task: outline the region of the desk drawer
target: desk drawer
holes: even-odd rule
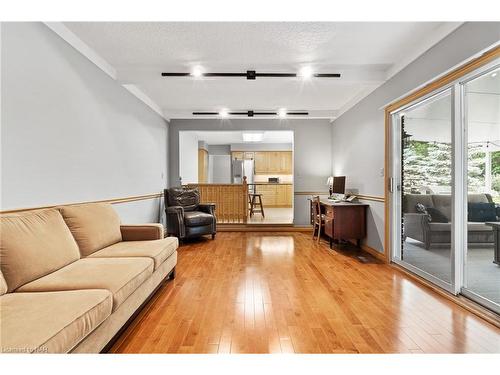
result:
[[[329,218],[333,219],[335,215],[335,211],[333,207],[329,206],[327,206],[325,211],[325,215]]]

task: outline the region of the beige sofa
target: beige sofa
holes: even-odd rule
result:
[[[175,276],[178,241],[175,237],[164,238],[162,224],[121,225],[118,215],[109,204],[84,204],[0,216],[0,351],[6,353],[65,353],[70,352],[95,353],[103,350],[164,281]]]

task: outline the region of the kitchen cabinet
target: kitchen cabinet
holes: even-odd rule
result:
[[[269,207],[292,207],[292,185],[280,184],[268,184],[264,185],[256,185],[256,192],[262,194],[262,200],[264,208]]]
[[[230,154],[232,155],[232,160],[253,160],[254,158],[254,152],[246,152],[238,151],[234,151]]]
[[[255,174],[292,174],[293,172],[292,151],[259,151],[254,153],[255,167]]]
[[[198,152],[198,183],[207,183],[208,181],[208,161],[209,157],[207,151],[203,149],[199,149]]]

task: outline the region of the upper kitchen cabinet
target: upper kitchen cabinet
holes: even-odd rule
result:
[[[260,151],[254,153],[255,159],[255,174],[292,174],[293,172],[292,151]]]

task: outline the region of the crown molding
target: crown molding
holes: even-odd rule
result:
[[[45,25],[70,45],[114,80],[121,86],[141,101],[156,113],[169,122],[169,120],[161,109],[159,105],[155,102],[141,90],[136,86],[132,84],[121,84],[117,79],[118,75],[116,69],[68,28],[61,22],[44,22]]]

